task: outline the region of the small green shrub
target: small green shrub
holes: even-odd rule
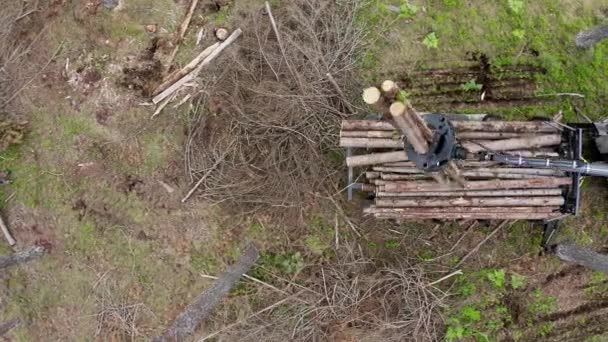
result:
[[[439,44],[439,40],[435,32],[431,32],[425,37],[422,43],[428,48],[430,49],[434,49],[438,48]]]
[[[465,91],[478,91],[482,89],[483,87],[483,85],[482,84],[478,84],[475,79],[472,79],[461,85],[461,89]]]

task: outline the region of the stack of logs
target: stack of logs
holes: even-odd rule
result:
[[[466,160],[454,161],[440,173],[426,173],[416,167],[404,150],[404,138],[419,153],[426,153],[433,133],[422,118],[399,93],[393,81],[385,81],[380,88],[367,88],[364,93],[364,100],[375,107],[385,119],[379,121],[365,120],[348,120],[341,122],[340,147],[363,149],[364,152],[347,157],[347,166],[360,168],[364,174],[361,190],[375,194],[375,204],[365,209],[365,213],[380,218],[405,219],[524,219],[534,220],[549,219],[560,216],[560,208],[565,202],[564,193],[573,180],[562,172],[550,169],[537,169],[508,166],[476,159],[477,153],[485,150],[501,152],[529,157],[536,156],[557,157],[562,138],[558,126],[546,122],[472,121],[449,119],[456,133],[457,142],[469,152]]]

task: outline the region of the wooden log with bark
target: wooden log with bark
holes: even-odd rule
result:
[[[6,268],[8,267],[17,265],[31,260],[44,255],[46,251],[45,247],[41,246],[35,246],[23,251],[17,252],[13,254],[5,256],[0,256],[0,269]]]
[[[253,245],[249,245],[243,252],[239,260],[221,275],[217,279],[210,288],[204,291],[190,304],[185,309],[175,320],[162,336],[157,337],[154,341],[166,341],[170,342],[177,341],[182,341],[193,333],[198,326],[209,316],[217,305],[234,286],[237,281],[252,267],[259,257],[259,250]]]
[[[389,152],[381,153],[376,153],[364,155],[351,156],[346,158],[346,162],[347,166],[351,167],[380,164],[401,161],[407,161],[408,159],[406,152],[402,150],[400,151]]]
[[[390,219],[413,220],[433,219],[444,220],[499,220],[510,219],[514,220],[518,219],[525,220],[548,220],[557,218],[563,215],[560,213],[519,213],[515,212],[509,213],[496,213],[489,211],[476,213],[431,213],[427,214],[411,213],[391,213],[379,214],[373,215],[379,219]]]
[[[564,204],[565,200],[563,196],[557,196],[518,197],[472,197],[450,198],[380,198],[376,197],[375,204],[379,207],[408,207],[412,208],[419,207],[511,207],[534,206],[560,206]]]
[[[481,190],[504,189],[526,189],[553,188],[565,185],[570,185],[572,181],[569,177],[541,177],[522,180],[497,180],[471,181],[467,182],[466,190]],[[462,187],[449,184],[437,184],[433,182],[425,182],[420,181],[416,182],[393,182],[385,185],[385,192],[408,192],[431,191],[462,191]]]
[[[462,121],[452,120],[450,122],[457,132],[469,132],[473,131],[488,132],[495,132],[529,134],[531,133],[535,134],[544,133],[548,134],[555,133],[559,133],[558,129],[544,122],[534,121]],[[392,131],[397,129],[391,122],[385,121],[359,120],[343,120],[340,128],[345,131],[364,131],[369,130]]]
[[[198,75],[204,67],[208,65],[216,58],[217,58],[222,51],[229,46],[242,34],[242,30],[239,28],[234,31],[225,41],[220,43],[197,67],[178,80],[166,89],[162,91],[157,95],[152,100],[154,104],[158,104],[173,94],[183,86],[189,82],[193,81]]]
[[[549,189],[525,189],[503,190],[474,190],[452,191],[438,191],[416,192],[380,192],[376,194],[376,197],[500,197],[507,196],[511,197],[516,196],[558,196],[562,194],[563,190],[559,188],[553,188]]]
[[[475,153],[488,150],[489,151],[504,151],[526,149],[532,149],[550,146],[558,146],[561,142],[561,135],[555,134],[550,134],[546,135],[539,135],[521,138],[516,138],[499,140],[468,142],[463,142],[462,146],[470,152]]]
[[[507,213],[511,212],[522,213],[552,213],[560,209],[556,206],[551,207],[545,206],[526,207],[522,206],[510,207],[426,207],[404,208],[383,208],[375,206],[372,206],[364,209],[364,214],[410,214],[414,211],[421,214],[446,213],[482,213],[486,212],[499,213]]]

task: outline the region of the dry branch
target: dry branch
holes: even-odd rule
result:
[[[16,241],[10,232],[4,221],[2,217],[0,215],[0,229],[1,229],[4,236],[10,246],[14,246],[16,243]]]
[[[16,319],[11,319],[7,321],[0,323],[0,336],[4,335],[11,330],[15,328],[21,324],[21,320],[14,318]]]
[[[153,103],[157,104],[162,101],[166,98],[174,93],[187,83],[194,80],[197,77],[201,70],[217,57],[218,57],[221,52],[230,45],[242,34],[242,30],[239,28],[234,31],[227,40],[223,42],[208,55],[196,68],[180,79],[174,83],[169,87],[153,98]]]
[[[480,247],[484,244],[491,238],[499,231],[508,224],[509,221],[506,221],[506,220],[501,223],[485,238],[481,241],[468,253],[455,265],[454,264],[453,269],[457,269],[461,265],[472,255],[478,251]]]
[[[167,65],[171,65],[179,49],[179,47],[185,36],[187,30],[191,21],[194,11],[196,8],[199,0],[191,0],[191,2],[187,13],[179,28],[177,35],[174,42],[175,46],[167,62]]]
[[[346,107],[350,114],[354,114],[357,112],[356,111],[348,100],[341,88],[331,73],[326,73],[326,75],[328,79],[340,97],[343,103]]]
[[[193,333],[200,323],[208,317],[221,300],[234,286],[243,274],[250,270],[259,257],[259,252],[255,246],[251,245],[244,249],[243,253],[237,262],[233,265],[216,280],[211,287],[202,293],[190,304],[186,308],[175,320],[162,336],[156,338],[155,341],[182,341]]]
[[[539,196],[537,197],[475,197],[457,198],[453,199],[447,198],[376,198],[375,202],[377,207],[469,207],[511,207],[534,206],[559,206],[565,203],[564,197],[560,196]],[[412,213],[416,213],[413,209]]]
[[[173,84],[191,72],[221,44],[217,42],[203,50],[201,53],[185,66],[181,69],[174,72],[165,78],[164,82],[160,85],[154,90],[153,94],[156,95],[160,93],[165,90]]]
[[[387,139],[361,138],[341,138],[339,142],[340,147],[345,147],[368,148],[403,148],[403,141],[399,140]]]

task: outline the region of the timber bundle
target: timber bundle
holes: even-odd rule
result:
[[[540,220],[561,217],[560,209],[566,202],[565,196],[573,179],[563,172],[551,169],[521,168],[490,161],[480,161],[477,153],[485,151],[500,152],[527,157],[558,157],[562,140],[559,126],[549,122],[533,121],[526,122],[504,121],[474,121],[465,116],[451,115],[448,120],[455,133],[456,142],[467,151],[466,156],[463,160],[451,160],[438,172],[425,172],[410,161],[404,148],[407,143],[418,153],[427,153],[434,134],[422,115],[415,111],[394,82],[385,80],[380,88],[373,87],[365,90],[363,94],[364,101],[373,107],[383,118],[376,120],[346,120],[342,122],[340,134],[340,146],[351,150],[346,160],[347,166],[361,171],[359,189],[371,194],[375,202],[364,210],[365,214],[384,219],[518,219]]]

